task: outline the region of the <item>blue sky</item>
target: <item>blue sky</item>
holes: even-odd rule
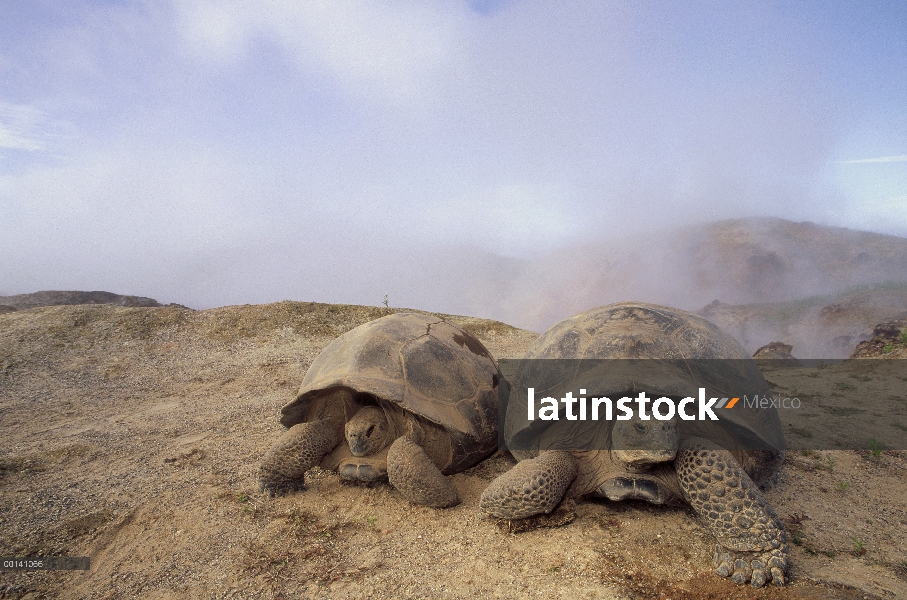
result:
[[[422,308],[445,310],[456,291],[433,289],[431,271],[469,260],[480,273],[484,261],[531,259],[581,240],[645,234],[654,228],[735,217],[774,216],[907,236],[907,2],[534,2],[478,0],[467,2],[126,1],[0,2],[0,252],[0,295],[47,289],[102,289],[200,306],[292,299],[379,304],[385,293]]]

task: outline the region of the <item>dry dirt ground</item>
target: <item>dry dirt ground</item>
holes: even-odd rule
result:
[[[504,452],[453,479],[464,502],[447,510],[412,507],[387,485],[368,487],[341,483],[335,473],[310,472],[308,491],[273,500],[257,490],[258,460],[283,431],[278,422],[279,408],[292,398],[311,360],[337,335],[394,309],[285,302],[195,311],[177,307],[53,306],[0,314],[0,556],[90,556],[91,571],[0,572],[1,598],[487,598],[907,598],[907,453],[856,451],[793,453],[765,493],[793,536],[790,586],[759,590],[727,583],[711,573],[712,541],[690,510],[634,502],[578,501],[576,521],[559,528],[507,534],[477,512],[477,500],[487,483],[514,463]],[[496,322],[462,317],[449,318],[478,336],[497,358],[519,358],[537,335]],[[784,389],[786,373],[769,374],[774,384]]]

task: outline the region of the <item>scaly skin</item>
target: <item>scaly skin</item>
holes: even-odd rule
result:
[[[373,455],[377,453],[388,444],[388,437],[389,424],[384,413],[378,406],[366,406],[358,411],[345,425],[345,437],[353,455],[359,457]]]
[[[731,579],[740,585],[749,582],[753,587],[761,587],[768,582],[783,586],[789,559],[788,538],[779,519],[758,488],[729,452],[719,449],[705,440],[693,438],[683,444],[678,452],[675,464],[685,499],[699,514],[718,541],[713,561],[717,574]]]
[[[560,451],[547,451],[535,458],[519,462],[514,468],[498,477],[486,488],[481,497],[480,507],[483,512],[497,518],[518,519],[550,513],[560,502],[578,472],[576,462],[568,452]]]
[[[267,453],[263,458],[259,471],[260,490],[268,492],[269,496],[279,496],[296,491],[305,490],[304,474],[316,465],[343,440],[342,429],[330,420],[320,420],[295,425],[289,429]]]
[[[437,508],[445,508],[459,504],[460,500],[456,487],[437,467],[422,448],[415,442],[419,437],[411,433],[397,439],[389,448],[387,460],[387,474],[389,483],[394,486],[410,503]]]

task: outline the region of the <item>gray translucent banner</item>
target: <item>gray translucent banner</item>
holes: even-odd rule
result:
[[[499,411],[499,444],[521,458],[546,450],[637,450],[670,449],[688,438],[703,438],[730,450],[864,450],[878,455],[886,450],[907,450],[907,361],[874,359],[840,361],[639,359],[635,360],[503,360],[498,365],[510,385],[501,387]]]

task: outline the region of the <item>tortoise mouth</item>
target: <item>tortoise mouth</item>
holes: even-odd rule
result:
[[[360,457],[366,456],[369,452],[369,448],[367,442],[364,440],[356,440],[354,441],[350,441],[349,444],[350,451],[353,456]]]

